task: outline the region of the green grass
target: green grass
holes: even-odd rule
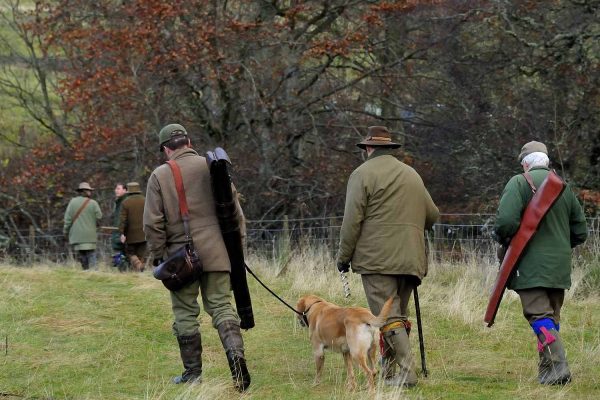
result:
[[[172,322],[168,292],[149,274],[118,274],[105,267],[98,272],[82,272],[75,266],[38,266],[27,268],[0,266],[0,338],[8,337],[8,350],[0,344],[0,398],[69,399],[303,399],[544,399],[594,399],[600,397],[600,301],[597,297],[567,298],[563,312],[562,331],[574,379],[573,383],[564,387],[543,387],[536,382],[537,366],[536,341],[521,314],[518,298],[510,292],[502,305],[495,326],[491,329],[484,326],[482,316],[495,271],[493,267],[470,265],[435,265],[420,289],[428,365],[430,377],[421,379],[417,388],[401,391],[381,387],[370,397],[363,374],[358,372],[360,391],[346,393],[343,361],[339,354],[327,352],[322,384],[313,387],[314,366],[306,331],[297,325],[293,314],[249,277],[257,326],[244,334],[247,357],[253,380],[250,391],[241,396],[232,389],[226,359],[216,332],[206,314],[201,315],[203,346],[204,382],[197,386],[176,386],[169,383],[170,378],[182,372],[178,349],[170,327]],[[293,256],[283,276],[277,277],[277,262],[250,258],[250,264],[269,286],[292,304],[304,293],[315,293],[342,305],[366,305],[359,277],[351,275],[352,298],[345,300],[333,264],[321,253]],[[411,340],[418,363],[416,328]]]

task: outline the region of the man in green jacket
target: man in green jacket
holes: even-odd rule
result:
[[[125,245],[125,253],[129,260],[134,271],[143,272],[145,267],[146,251],[146,240],[143,228],[143,217],[145,198],[141,191],[139,183],[130,181],[127,185],[128,195],[121,205],[119,223],[120,242]]]
[[[68,237],[69,243],[78,254],[83,269],[95,268],[96,264],[96,256],[95,252],[97,240],[97,227],[99,222],[102,217],[102,213],[98,204],[95,200],[91,199],[93,188],[86,182],[81,182],[78,187],[78,196],[70,200],[64,215],[64,222],[63,231],[64,235]]]
[[[408,317],[408,304],[413,288],[419,285],[427,272],[424,231],[431,228],[439,216],[439,212],[417,171],[393,157],[393,150],[401,146],[393,142],[389,130],[382,126],[368,127],[368,136],[356,146],[367,151],[368,159],[351,174],[348,182],[337,264],[339,272],[347,272],[351,265],[353,272],[360,274],[370,309],[377,316],[388,297],[394,297],[393,309],[381,331],[384,340],[382,376],[388,386],[415,386],[417,381],[408,335],[411,326]],[[396,364],[400,369],[396,375]]]
[[[202,349],[198,318],[200,311],[198,300],[200,294],[204,309],[211,317],[213,326],[217,330],[227,357],[235,388],[239,391],[245,391],[250,384],[250,375],[247,368],[243,343],[238,316],[232,305],[231,281],[230,277],[231,265],[220,228],[211,186],[211,178],[206,159],[198,154],[191,146],[187,131],[181,124],[169,124],[161,129],[159,136],[160,151],[165,153],[169,160],[174,160],[180,168],[189,212],[189,228],[195,249],[203,265],[203,271],[200,278],[177,291],[170,291],[174,319],[173,330],[178,342],[184,369],[183,375],[173,378],[173,383],[200,382],[202,373]],[[148,181],[143,219],[146,238],[156,266],[186,243],[184,226],[180,212],[179,200],[172,172],[168,164],[163,164],[154,170]],[[236,218],[243,224],[242,210],[236,200]]]
[[[515,272],[507,286],[518,293],[522,304],[523,312],[538,339],[539,365],[538,378],[541,384],[564,384],[570,382],[571,376],[562,342],[559,335],[560,323],[560,314],[564,298],[564,291],[571,286],[571,249],[585,241],[587,237],[586,222],[582,208],[570,187],[566,187],[539,225],[537,231],[521,255],[515,267]],[[528,183],[524,174],[518,174],[510,179],[503,191],[498,208],[495,226],[496,239],[506,247],[519,227],[524,210],[533,196],[533,187]],[[538,189],[549,173],[549,161],[547,149],[543,143],[532,141],[523,146],[519,155],[519,160],[525,173],[531,177],[534,187]]]

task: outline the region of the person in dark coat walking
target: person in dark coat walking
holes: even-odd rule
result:
[[[586,221],[582,208],[570,187],[567,187],[560,196],[539,224],[537,231],[521,255],[515,267],[515,272],[507,287],[517,292],[522,304],[523,314],[531,326],[538,340],[539,363],[538,378],[541,384],[564,384],[570,382],[571,376],[566,357],[566,353],[559,333],[561,309],[563,305],[565,290],[571,287],[571,249],[585,241],[587,237]],[[506,247],[519,228],[522,214],[533,196],[533,190],[522,173],[512,177],[504,189],[498,207],[495,226],[495,238]],[[549,161],[547,148],[542,142],[532,141],[523,146],[518,158],[525,173],[529,174],[535,187],[538,189],[549,173]]]
[[[125,246],[121,241],[121,235],[119,231],[120,212],[122,203],[127,197],[127,187],[124,183],[118,182],[115,186],[114,190],[115,196],[113,211],[111,218],[111,229],[115,229],[111,233],[111,247],[114,252],[113,259],[113,266],[118,268],[121,272],[126,271],[129,267],[129,261],[125,253]]]
[[[120,212],[119,225],[120,239],[121,243],[125,245],[125,253],[134,271],[143,272],[145,268],[146,252],[146,240],[143,228],[143,218],[145,198],[141,191],[140,185],[136,182],[131,182],[127,184],[128,197],[123,201]]]

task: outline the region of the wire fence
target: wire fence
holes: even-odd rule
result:
[[[277,259],[296,251],[301,251],[311,248],[323,248],[334,258],[337,251],[342,220],[341,215],[332,217],[296,219],[251,220],[247,221],[246,244],[248,251],[264,258]],[[463,261],[473,259],[495,259],[497,245],[492,236],[494,221],[494,214],[443,214],[439,223],[435,224],[432,231],[426,233],[429,254],[437,260]],[[45,231],[31,229],[24,231],[17,231],[9,235],[0,231],[0,260],[6,263],[29,264],[49,262],[64,263],[73,259],[70,248],[60,229]],[[582,247],[583,251],[597,252],[600,247],[600,217],[587,218],[589,238]],[[100,233],[97,245],[98,259],[110,263],[113,253],[110,242],[111,237],[110,233]]]

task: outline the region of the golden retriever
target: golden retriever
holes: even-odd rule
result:
[[[314,295],[305,295],[299,299],[296,308],[301,325],[308,326],[316,367],[315,385],[320,384],[322,368],[324,364],[324,350],[329,349],[342,353],[347,369],[347,387],[351,390],[356,389],[356,381],[353,368],[353,360],[361,367],[367,376],[369,388],[374,389],[375,366],[379,340],[378,328],[384,325],[392,306],[393,297],[387,300],[378,316],[374,316],[368,309],[361,307],[340,307]]]

